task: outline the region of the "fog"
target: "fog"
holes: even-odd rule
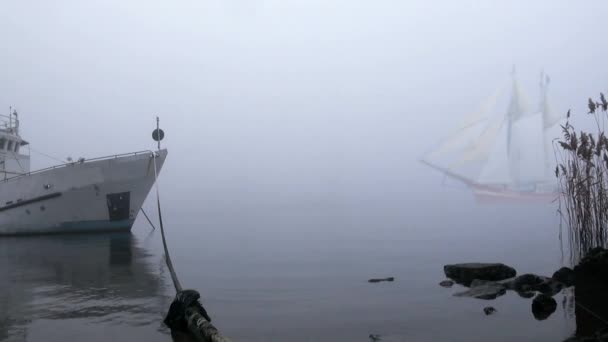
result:
[[[552,77],[551,95],[556,111],[585,110],[586,99],[606,90],[607,71],[603,61],[606,54],[604,14],[608,8],[606,2],[534,1],[485,2],[473,1],[187,1],[110,1],[4,1],[0,15],[0,108],[16,107],[20,114],[23,137],[31,142],[31,148],[59,158],[96,156],[155,148],[150,135],[157,114],[167,135],[162,146],[169,148],[169,158],[162,174],[167,201],[203,199],[212,202],[226,197],[234,201],[265,196],[286,203],[297,196],[341,194],[346,197],[398,192],[434,197],[426,188],[442,178],[418,163],[418,159],[447,134],[461,117],[472,110],[509,76],[513,64],[524,87],[536,96],[538,75],[542,69]],[[57,162],[32,152],[34,169]]]
[[[404,340],[525,340],[552,341],[570,336],[574,330],[565,306],[547,322],[532,321],[529,304],[516,295],[506,295],[496,302],[501,317],[479,323],[480,303],[458,298],[438,286],[444,264],[463,261],[502,261],[526,272],[548,275],[564,263],[558,239],[556,205],[477,206],[469,188],[418,162],[499,86],[509,82],[513,68],[533,107],[537,105],[541,70],[551,77],[549,95],[554,111],[565,114],[571,108],[576,127],[590,127],[586,100],[608,90],[606,1],[489,1],[229,0],[165,1],[1,0],[0,13],[0,113],[7,114],[11,105],[19,111],[22,137],[31,143],[32,169],[53,165],[69,157],[95,157],[157,148],[151,137],[157,115],[167,136],[161,144],[170,151],[160,177],[160,192],[172,255],[183,285],[200,290],[215,322],[229,337],[251,341],[364,340],[372,332],[405,336]],[[167,284],[159,304],[147,308],[147,325],[133,327],[122,315],[104,323],[127,335],[145,332],[146,340],[166,341],[168,332],[159,324],[173,293],[163,263],[159,238],[139,216],[134,226],[132,244],[153,256],[149,272]],[[101,320],[44,320],[34,315],[23,324],[42,340],[51,332],[71,335],[70,324],[97,335]],[[16,270],[14,288],[54,288],[58,279],[32,285]],[[87,276],[68,264],[80,258],[61,258],[52,267],[60,270],[63,262],[73,279]],[[395,283],[371,285],[366,280],[373,276],[396,276]],[[61,304],[60,311],[75,309],[78,317],[85,302],[70,296],[75,303]],[[143,205],[156,220],[154,195]],[[88,238],[78,238],[80,249],[94,251]],[[102,264],[96,252],[88,265],[93,269]],[[64,246],[61,238],[39,246]],[[49,302],[37,290],[35,296],[45,307]],[[111,308],[130,299],[108,300]],[[160,298],[156,284],[149,301]],[[11,249],[29,251],[29,243]],[[88,305],[98,312],[98,299]],[[111,288],[113,276],[103,286]]]

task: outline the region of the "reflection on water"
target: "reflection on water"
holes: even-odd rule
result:
[[[102,340],[101,332],[109,328],[154,326],[141,330],[141,338],[167,340],[166,331],[159,332],[161,318],[168,299],[165,295],[165,285],[160,264],[154,264],[151,256],[140,247],[136,238],[128,232],[100,235],[45,236],[22,238],[0,238],[0,268],[4,276],[0,279],[0,340],[35,340],[50,335],[61,340],[70,338],[76,332],[85,336],[89,332]],[[129,329],[137,334],[138,329]]]

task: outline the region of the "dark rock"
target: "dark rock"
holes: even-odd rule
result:
[[[370,341],[376,342],[377,341],[381,341],[381,335],[377,334],[370,334],[369,337]]]
[[[557,302],[552,297],[545,294],[539,294],[533,299],[532,304],[532,312],[534,316],[537,320],[545,320],[555,311],[557,307]]]
[[[514,277],[516,273],[515,269],[501,263],[465,263],[461,264],[444,265],[444,274],[449,278],[460,284],[467,286],[469,286],[474,279],[477,279],[491,281],[498,281]]]
[[[556,271],[551,278],[565,285],[565,287],[569,287],[574,285],[575,279],[575,274],[573,270],[567,267],[563,267]]]
[[[518,276],[514,279],[509,281],[505,284],[509,289],[514,290],[518,292],[524,292],[537,291],[538,288],[547,278],[532,274],[526,274]]]
[[[536,293],[534,292],[516,292],[520,297],[528,299],[534,297]]]
[[[579,274],[583,276],[592,276],[599,281],[608,282],[608,250],[599,247],[591,250],[586,255],[579,263],[574,269],[575,277],[575,281],[577,281]]]
[[[607,318],[608,316],[608,275],[608,250],[600,248],[595,248],[588,252],[587,254],[574,269],[575,279],[574,295],[576,302],[575,310],[576,324],[576,332],[577,336],[591,336],[606,326],[605,322],[597,317]]]
[[[483,310],[486,315],[490,315],[495,313],[497,311],[494,307],[488,306],[489,307],[485,307]]]
[[[563,289],[564,285],[560,282],[551,278],[548,278],[542,283],[537,287],[537,291],[550,296],[553,296],[559,293]]]
[[[444,280],[439,283],[440,286],[448,288],[453,286],[454,284],[454,282],[450,280]]]
[[[505,294],[506,292],[506,288],[503,284],[496,282],[488,282],[475,280],[472,284],[473,286],[466,291],[455,293],[454,296],[461,297],[470,297],[479,299],[490,300],[494,299]]]
[[[385,278],[373,278],[368,280],[369,283],[389,282],[393,282],[394,281],[394,277],[389,277]]]

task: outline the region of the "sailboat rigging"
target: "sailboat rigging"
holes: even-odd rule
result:
[[[548,99],[549,77],[541,72],[540,79],[540,100],[536,109],[532,109],[528,104],[513,70],[509,86],[500,87],[481,105],[480,109],[465,118],[440,145],[422,158],[423,163],[439,171],[448,177],[463,183],[471,189],[478,200],[485,201],[526,200],[553,201],[557,196],[557,185],[551,171],[555,168],[552,141],[559,132],[559,124],[563,118],[552,111]]]

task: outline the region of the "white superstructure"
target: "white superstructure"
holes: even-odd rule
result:
[[[81,159],[45,169],[30,172],[30,156],[21,152],[22,147],[29,144],[19,136],[19,122],[16,113],[0,117],[0,235],[13,235],[47,233],[105,231],[116,230],[129,230],[155,181],[155,169],[159,173],[167,154],[167,150],[144,151],[85,160]]]

